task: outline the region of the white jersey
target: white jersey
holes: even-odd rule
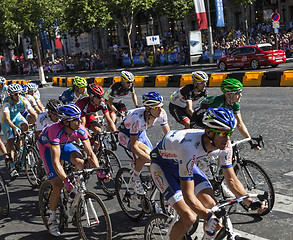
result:
[[[123,121],[119,127],[119,130],[129,136],[132,135],[139,135],[145,130],[147,130],[147,123],[145,120],[145,107],[141,107],[143,108],[133,109],[135,110],[130,110],[129,113]],[[162,109],[159,117],[155,119],[152,126],[156,124],[160,124],[162,126],[168,124],[167,116],[166,111]]]
[[[193,167],[195,163],[204,159],[208,156],[218,156],[221,164],[223,168],[228,168],[232,167],[232,148],[230,140],[225,150],[216,150],[212,152],[207,152],[204,142],[204,130],[194,129],[188,129],[184,130],[169,131],[167,135],[159,142],[155,149],[151,152],[152,162],[157,164],[164,168],[165,165],[167,169],[173,169],[177,169],[181,180],[189,180],[193,179]]]
[[[31,95],[27,94],[26,97],[26,98],[30,103],[33,108],[37,106],[36,99]]]
[[[0,92],[0,103],[2,107],[3,100],[7,97],[7,93],[8,87],[7,85],[4,85],[2,90]]]
[[[36,131],[42,131],[45,127],[54,123],[50,118],[48,112],[46,111],[38,115],[38,117],[36,123]]]

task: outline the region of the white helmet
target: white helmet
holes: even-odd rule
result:
[[[8,93],[11,94],[22,93],[22,89],[21,85],[20,85],[16,83],[14,84],[12,84],[8,86]]]
[[[6,83],[6,79],[4,77],[0,76],[0,84],[5,84]]]
[[[121,73],[121,77],[123,81],[129,82],[133,82],[134,80],[134,75],[130,72],[126,71],[122,71]]]
[[[192,72],[192,79],[194,83],[203,82],[207,82],[209,78],[207,74],[205,72],[201,71],[194,71],[196,72]]]
[[[27,83],[28,92],[29,91],[33,91],[34,92],[38,89],[38,85],[35,83]]]

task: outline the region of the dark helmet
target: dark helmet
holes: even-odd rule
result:
[[[47,108],[48,112],[57,112],[57,108],[63,105],[63,104],[60,100],[54,99],[49,99],[46,105],[46,110]]]

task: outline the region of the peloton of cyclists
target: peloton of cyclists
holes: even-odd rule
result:
[[[177,122],[181,124],[186,128],[190,128],[190,119],[193,113],[193,108],[192,103],[198,100],[202,97],[207,97],[206,85],[208,80],[208,76],[205,72],[201,71],[197,71],[192,73],[192,78],[193,84],[189,84],[185,86],[180,88],[171,95],[170,99],[169,108],[170,114],[174,117]]]
[[[28,95],[30,95],[34,97],[40,111],[41,112],[45,111],[44,110],[44,107],[41,101],[41,98],[40,93],[38,89],[38,84],[34,83],[27,83],[27,87]]]
[[[118,140],[121,145],[125,148],[133,153],[137,157],[129,185],[137,194],[144,195],[144,190],[141,184],[139,175],[143,167],[146,162],[150,162],[150,153],[153,147],[151,143],[146,134],[146,130],[156,124],[161,124],[162,129],[165,136],[170,130],[167,119],[167,115],[163,108],[163,97],[157,92],[150,92],[142,95],[142,101],[143,107],[136,109],[130,111],[119,127]]]

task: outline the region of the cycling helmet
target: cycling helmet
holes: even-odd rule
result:
[[[49,99],[46,105],[46,110],[47,108],[48,112],[57,112],[57,108],[63,105],[63,104],[60,100],[54,99]]]
[[[203,117],[203,123],[207,128],[212,129],[228,131],[232,131],[235,129],[237,121],[232,111],[228,109],[220,107],[218,108],[208,108]]]
[[[243,89],[243,87],[242,83],[238,80],[233,78],[228,78],[230,79],[224,79],[221,85],[221,90],[223,93],[230,92],[236,92]]]
[[[34,92],[38,89],[38,85],[35,83],[27,83],[28,92],[29,91],[33,91]]]
[[[5,84],[6,82],[6,78],[5,78],[1,76],[0,77],[0,84]]]
[[[69,120],[69,121],[80,117],[81,116],[81,112],[80,108],[76,105],[72,103],[70,104],[69,104],[57,107],[57,111],[58,117],[62,120]]]
[[[22,89],[22,94],[27,94],[28,93],[28,89],[27,85],[21,85]]]
[[[8,92],[9,94],[13,94],[22,93],[22,87],[18,84],[14,83],[16,84],[12,84],[8,86]]]
[[[142,104],[145,106],[150,106],[157,105],[163,102],[163,98],[160,93],[156,92],[151,92],[144,94],[142,97]]]
[[[192,72],[192,80],[194,83],[203,82],[207,82],[209,78],[207,74],[205,72],[201,71],[194,71],[196,72]]]
[[[126,71],[122,71],[121,73],[121,77],[123,81],[129,82],[133,82],[134,80],[134,75],[130,72]]]
[[[87,83],[86,79],[81,77],[76,76],[76,77],[74,78],[73,85],[78,87],[79,88],[87,87],[88,84]]]
[[[90,84],[89,83],[87,90],[88,94],[96,96],[102,96],[104,95],[104,91],[102,87],[94,83]]]

